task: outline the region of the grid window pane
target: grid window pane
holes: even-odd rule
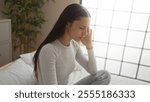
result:
[[[100,58],[96,58],[97,70],[101,70],[104,69],[105,59]]]
[[[113,10],[114,6],[115,0],[98,0],[98,8],[105,9]],[[94,2],[92,0],[90,1]],[[85,0],[85,1],[86,1],[87,0]]]
[[[125,49],[124,58],[123,60],[129,62],[134,63],[138,63],[139,61],[141,50],[142,49],[138,49],[126,47]]]
[[[107,69],[110,73],[119,74],[119,70],[120,68],[121,62],[111,60],[107,60],[106,65],[106,71]]]
[[[150,32],[150,23],[149,21],[148,30],[146,31]]]
[[[150,0],[134,0],[133,11],[137,12],[150,13]]]
[[[113,45],[109,45],[108,54],[108,56],[107,57],[111,59],[121,60],[122,58],[123,48],[125,47]]]
[[[142,14],[132,13],[131,15],[131,19],[129,28],[132,29],[137,30],[140,31],[138,30],[145,31],[148,23],[148,19],[149,15],[147,14]]]
[[[96,27],[94,37],[94,41],[97,41],[108,42],[109,36],[109,30],[111,29],[102,27]]]
[[[97,1],[99,0],[91,0],[93,1],[89,0],[82,0],[82,5],[89,8],[93,8],[97,7]]]
[[[147,33],[144,45],[144,48],[149,49],[150,49],[150,33]]]
[[[127,63],[122,63],[122,66],[121,75],[130,77],[135,78],[137,70],[138,65]]]
[[[150,51],[148,50],[143,50],[142,59],[141,57],[141,62],[139,62],[143,65],[147,65],[150,66]]]
[[[124,28],[127,29],[128,27],[130,15],[130,13],[124,12],[116,12],[118,11],[114,12],[113,23],[112,22],[112,27]]]
[[[128,37],[127,40],[126,45],[134,47],[142,48],[144,38],[145,34],[145,32],[129,31],[128,33]]]
[[[148,81],[150,81],[150,67],[142,66],[141,67],[140,65],[138,74],[137,78],[140,79]]]
[[[95,56],[97,56],[105,58],[106,57],[107,47],[109,45],[102,43],[98,43],[94,42],[94,48]]]
[[[90,11],[91,19],[91,25],[95,25],[96,12],[96,9],[92,9],[88,8],[89,13]]]
[[[98,10],[97,15],[96,21],[96,25],[108,26],[109,27],[111,23],[113,12],[112,11],[102,10]]]
[[[110,43],[119,44],[120,45],[124,45],[125,43],[126,36],[127,30],[117,29],[113,29],[112,27],[111,32],[110,39]]]
[[[150,0],[93,0],[82,0],[84,5],[90,12],[92,17],[91,22],[91,24],[94,30],[93,31],[94,50],[96,58],[97,64],[99,70],[104,68],[104,67],[112,73],[130,77],[135,78],[137,74],[137,69],[139,66],[138,78],[144,80],[150,81],[150,77],[148,73],[150,73],[149,68],[150,70],[150,20],[149,22],[150,16]],[[144,72],[145,74],[147,76],[144,76]],[[121,73],[119,72],[121,69]]]
[[[116,0],[115,6],[115,10],[120,10],[127,11],[131,11],[132,5],[133,0]]]

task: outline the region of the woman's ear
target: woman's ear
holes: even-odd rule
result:
[[[66,26],[66,30],[67,28],[68,30],[71,25],[71,23],[69,21]]]

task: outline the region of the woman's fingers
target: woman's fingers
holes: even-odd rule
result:
[[[92,29],[88,28],[87,28],[83,37],[90,37],[92,34]]]
[[[90,29],[89,31],[89,35],[91,38],[92,34],[92,29]]]

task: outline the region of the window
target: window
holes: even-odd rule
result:
[[[146,72],[150,72],[150,8],[149,3],[150,5],[150,0],[81,0],[81,4],[88,9],[91,15],[92,15],[91,20],[91,26],[93,30],[93,35],[94,49],[97,60],[98,65],[99,69],[107,69],[112,73],[125,76],[130,77],[141,80],[150,81],[150,74],[144,73]]]

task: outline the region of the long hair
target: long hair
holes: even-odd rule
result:
[[[81,17],[90,17],[90,15],[88,11],[82,6],[79,4],[70,4],[70,5],[66,7],[59,17],[57,21],[51,31],[46,38],[41,44],[37,50],[34,56],[33,62],[34,60],[34,67],[35,75],[38,79],[37,74],[38,63],[39,55],[40,51],[42,47],[48,43],[51,43],[62,36],[63,36],[63,35],[65,31],[66,26],[68,23],[72,23],[73,21],[77,20]]]

